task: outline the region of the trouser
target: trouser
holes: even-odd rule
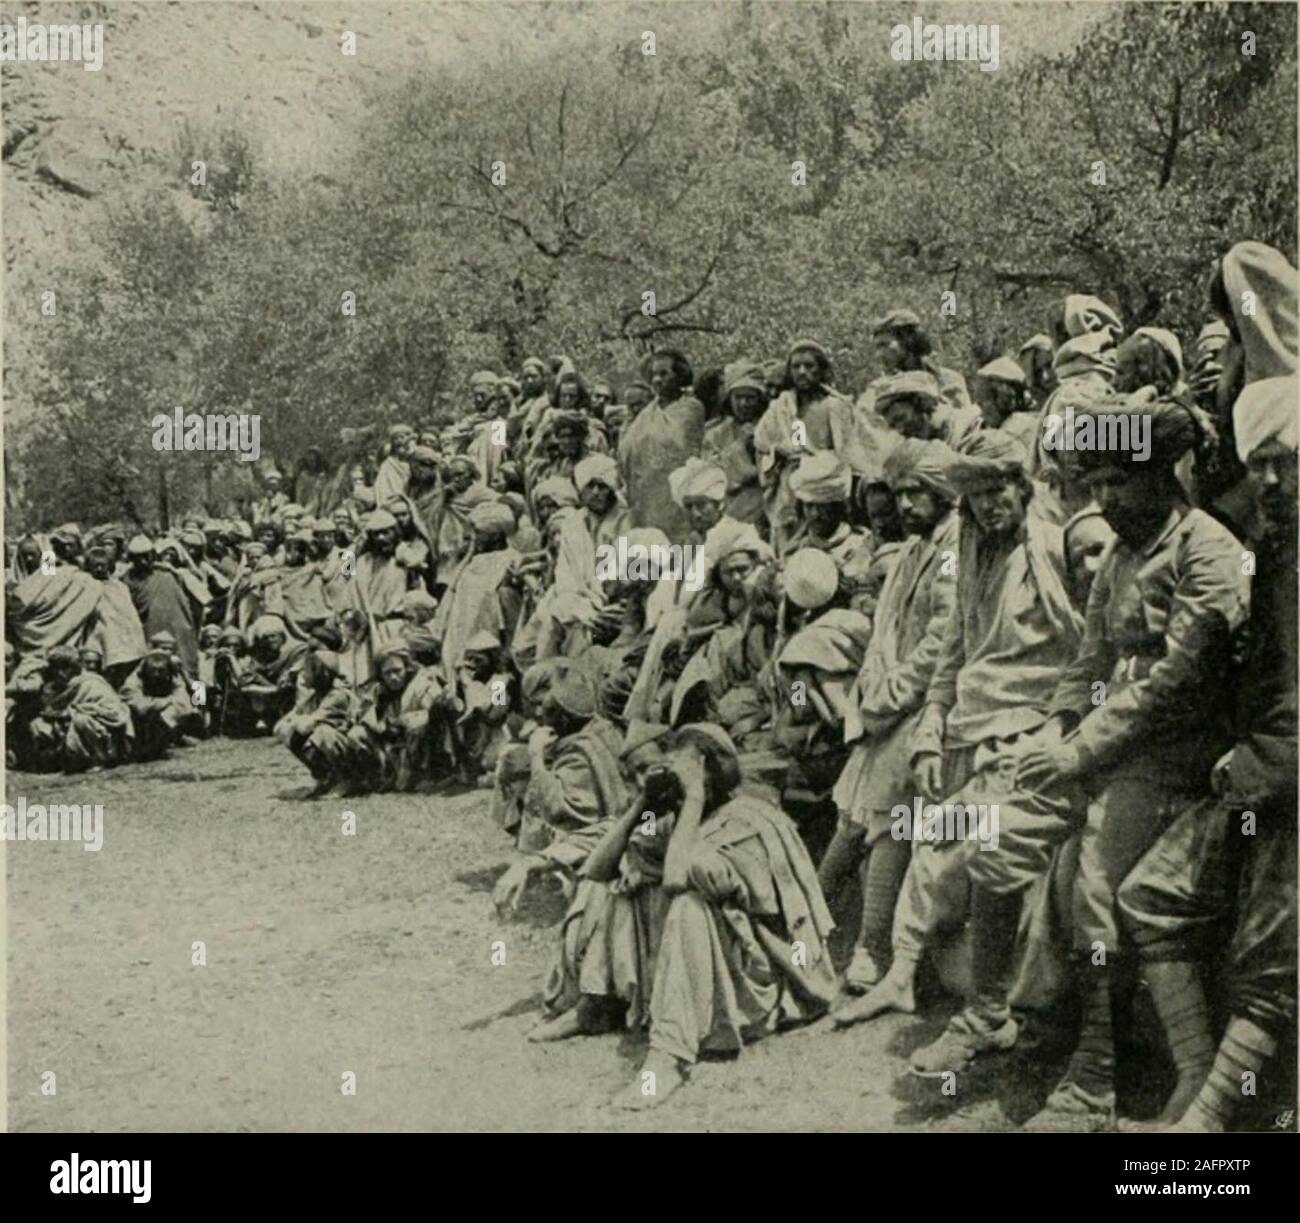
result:
[[[184,734],[199,735],[203,731],[202,716],[197,709],[172,702],[164,706],[156,706],[133,712],[135,735],[135,755],[138,760],[153,759],[163,754]]]
[[[1225,960],[1231,1014],[1248,1018],[1277,1038],[1295,1029],[1297,984],[1296,875],[1297,823],[1292,802],[1259,809],[1252,817],[1211,797],[1191,805],[1170,825],[1123,882],[1117,895],[1122,918],[1139,956],[1146,963],[1212,960],[1228,940]]]
[[[1087,807],[1071,904],[1074,950],[1112,955],[1122,948],[1114,898],[1119,885],[1191,798],[1162,780],[1124,776],[1113,781]],[[1022,891],[1048,870],[1054,850],[1081,827],[1076,807],[1068,802],[1048,802],[1040,795],[1015,794],[1000,810],[998,852],[968,855],[967,866],[972,881],[996,895]]]
[[[314,778],[319,781],[339,776],[345,769],[349,759],[349,742],[346,732],[328,723],[320,723],[305,733],[296,730],[289,735],[288,746],[292,754],[306,765]]]
[[[969,904],[969,884],[959,849],[961,842],[913,840],[911,859],[905,875],[893,920],[892,941],[895,958],[918,962],[931,934],[941,929],[959,927],[965,919]],[[943,788],[946,795],[960,791],[974,777],[975,746],[964,746],[945,750],[943,760]]]
[[[73,713],[66,720],[52,721],[39,717],[31,723],[30,738],[35,770],[40,771],[81,771],[94,766],[103,766],[117,763],[123,757],[124,737],[122,733],[105,727],[102,723],[88,715]]]

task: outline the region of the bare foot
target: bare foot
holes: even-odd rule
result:
[[[896,963],[881,981],[870,989],[864,996],[850,1003],[834,1013],[831,1020],[836,1028],[845,1028],[892,1011],[909,1014],[916,1011],[912,970],[910,965],[905,968],[899,968]]]
[[[630,1111],[643,1111],[660,1105],[685,1082],[684,1068],[674,1057],[652,1051],[648,1053],[641,1069],[632,1083],[615,1097],[615,1104]]]
[[[582,1017],[578,1007],[573,1007],[560,1015],[537,1026],[528,1033],[527,1038],[530,1042],[543,1043],[557,1041],[583,1034],[585,1030]]]

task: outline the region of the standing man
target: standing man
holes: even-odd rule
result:
[[[1296,1000],[1297,604],[1297,378],[1280,376],[1251,383],[1234,404],[1234,434],[1264,530],[1254,543],[1255,566],[1244,662],[1237,680],[1233,746],[1216,761],[1209,780],[1214,793],[1180,815],[1119,888],[1119,904],[1172,1052],[1179,1078],[1160,1120],[1186,1131],[1224,1131],[1240,1103],[1246,1074],[1258,1076],[1296,1025]],[[1237,908],[1227,956],[1229,1022],[1216,1051],[1202,971],[1221,955],[1222,922]]]
[[[682,508],[674,502],[666,474],[683,465],[688,458],[699,454],[704,431],[704,406],[688,392],[693,380],[693,370],[685,354],[675,349],[663,349],[648,358],[648,377],[655,398],[636,415],[620,436],[617,456],[634,525],[655,528],[674,540],[685,539],[690,525]]]

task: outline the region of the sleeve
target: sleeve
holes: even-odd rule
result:
[[[565,829],[540,853],[557,864],[575,870],[583,864],[604,834],[604,813],[597,795],[590,768],[578,753],[572,752],[561,756],[550,769],[535,770],[529,788],[529,804],[553,827]]]
[[[1184,710],[1214,699],[1212,691],[1231,648],[1232,635],[1245,619],[1249,601],[1248,579],[1242,571],[1239,546],[1227,547],[1219,538],[1191,535],[1185,541],[1177,564],[1180,571],[1173,591],[1165,633],[1165,652],[1146,676],[1134,682],[1099,706],[1090,710],[1069,741],[1079,751],[1081,771],[1092,772],[1156,729],[1163,711]]]
[[[1114,648],[1107,640],[1105,614],[1111,600],[1112,580],[1112,565],[1104,563],[1095,576],[1086,608],[1083,638],[1074,659],[1067,665],[1057,684],[1051,704],[1051,714],[1069,714],[1081,720],[1095,709],[1092,697],[1094,682],[1110,680],[1116,660]]]
[[[946,643],[946,634],[956,606],[956,580],[954,575],[943,574],[941,567],[930,584],[930,612],[923,636],[910,653],[874,679],[862,698],[864,714],[891,717],[910,713],[920,706],[926,696]],[[955,700],[955,684],[952,691]],[[941,556],[937,562],[942,566]]]

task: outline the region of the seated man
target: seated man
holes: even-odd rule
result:
[[[500,910],[515,910],[532,875],[557,870],[572,878],[580,870],[613,816],[621,813],[628,798],[617,759],[622,737],[613,724],[596,715],[596,687],[578,668],[569,667],[551,687],[541,707],[541,725],[529,739],[530,772],[523,802],[523,819],[518,842],[527,855],[508,869],[494,888],[494,902]]]
[[[31,758],[30,729],[31,723],[40,713],[47,661],[45,654],[41,651],[24,655],[15,665],[15,652],[12,644],[5,641],[6,675],[5,702],[5,737],[6,765],[10,768],[26,768]]]
[[[852,476],[848,465],[831,452],[820,452],[803,458],[790,476],[789,487],[794,498],[796,527],[787,540],[783,555],[789,556],[805,548],[815,548],[829,554],[838,569],[840,589],[849,595],[854,606],[868,597],[874,545],[871,534],[850,525],[849,506]]]
[[[732,741],[716,725],[694,724],[677,731],[654,810],[675,815],[664,861],[663,890],[669,898],[656,960],[650,1004],[650,1047],[641,1069],[621,1100],[629,1108],[660,1105],[682,1082],[702,1052],[737,1052],[743,1044],[776,1030],[781,1023],[808,1019],[824,1012],[837,988],[826,942],[832,923],[805,848],[789,818],[757,789],[741,788],[739,759]]]
[[[238,670],[224,666],[219,670],[218,683],[224,705],[223,728],[228,733],[236,735],[269,733],[274,724],[293,706],[297,675],[305,648],[302,642],[289,642],[284,623],[279,616],[265,615],[254,622],[249,631],[251,642],[248,656]]]
[[[150,649],[123,685],[120,695],[130,709],[135,730],[135,754],[137,760],[151,760],[163,755],[186,736],[200,737],[203,731],[202,711],[192,703],[191,693],[177,658],[161,649]]]
[[[274,727],[274,734],[310,771],[315,783],[313,796],[323,795],[346,773],[349,749],[347,733],[356,712],[356,697],[351,685],[340,672],[340,661],[337,653],[319,649],[308,652],[298,676],[297,698],[293,708]]]
[[[515,685],[514,675],[504,659],[499,640],[494,633],[480,629],[466,644],[454,677],[455,700],[447,705],[443,721],[444,733],[441,737],[436,728],[431,728],[435,741],[435,757],[440,746],[445,750],[461,784],[490,787],[498,755],[505,741],[505,724],[511,708]]]
[[[955,598],[955,560],[958,544],[956,496],[946,474],[951,450],[942,442],[905,439],[886,458],[885,473],[909,537],[876,605],[874,630],[853,693],[843,736],[854,747],[833,794],[841,816],[838,830],[819,867],[820,884],[832,902],[844,875],[856,865],[860,874],[863,905],[859,940],[846,979],[846,989],[858,994],[877,982],[891,959],[890,934],[896,901],[911,855],[910,842],[889,836],[894,805],[909,802],[914,791],[909,764],[911,743]]]
[[[377,683],[366,709],[348,733],[350,764],[345,793],[392,790],[410,791],[427,772],[430,738],[430,711],[448,706],[456,696],[443,685],[433,669],[415,667],[406,648],[399,645],[385,648],[376,656]]]
[[[558,957],[546,985],[544,1005],[546,1019],[528,1034],[531,1041],[545,1042],[604,1031],[621,1021],[628,1030],[639,1031],[646,1026],[658,944],[669,899],[662,888],[664,854],[671,836],[673,813],[658,805],[664,788],[649,784],[649,774],[664,762],[662,749],[670,740],[668,726],[637,721],[629,727],[619,758],[623,771],[636,791],[620,809],[611,810],[600,824],[600,837],[591,845],[561,929]],[[668,779],[664,769],[659,767],[660,783]]]
[[[120,763],[128,758],[133,735],[129,708],[101,675],[83,670],[77,649],[60,645],[49,652],[40,713],[30,724],[29,735],[33,770],[79,772]]]

